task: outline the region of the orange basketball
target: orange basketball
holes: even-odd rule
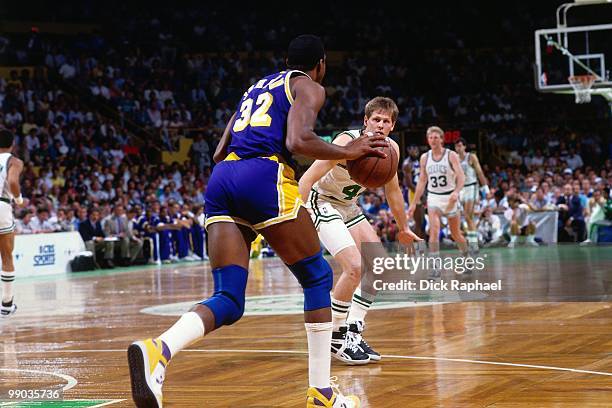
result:
[[[359,184],[368,188],[376,188],[384,185],[391,180],[398,170],[398,156],[396,150],[390,144],[385,147],[378,148],[386,153],[387,157],[385,158],[370,156],[364,156],[355,160],[347,161],[347,169],[352,179]]]

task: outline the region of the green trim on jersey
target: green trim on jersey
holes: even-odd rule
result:
[[[332,141],[336,139],[338,137],[343,134],[346,134],[354,140],[359,136],[355,136],[350,132],[355,131],[360,131],[357,129],[349,129],[351,130],[346,130],[339,133],[335,135],[335,136],[332,140]]]
[[[360,214],[350,220],[346,221],[345,224],[347,228],[350,228],[356,225],[362,221],[367,219],[363,213],[361,214]]]

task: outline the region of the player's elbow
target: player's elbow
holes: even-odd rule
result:
[[[288,137],[286,142],[286,146],[289,151],[293,154],[303,154],[306,144],[306,142],[301,137],[297,136],[295,137]]]

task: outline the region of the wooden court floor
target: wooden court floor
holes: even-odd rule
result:
[[[434,304],[401,304],[389,309],[370,311],[366,333],[367,341],[384,355],[381,362],[359,367],[349,367],[333,361],[331,374],[337,376],[344,392],[359,394],[365,407],[612,407],[612,302],[547,303],[473,302]],[[188,305],[213,291],[208,265],[191,263],[37,278],[17,278],[16,290],[19,309],[16,315],[0,322],[0,391],[5,395],[10,388],[39,388],[64,387],[64,401],[39,405],[11,402],[0,406],[113,407],[131,406],[125,348],[133,341],[162,333]],[[165,387],[165,407],[303,407],[307,382],[306,337],[299,309],[300,289],[289,271],[276,258],[252,262],[248,288],[248,314],[238,324],[216,331],[175,358],[169,366]],[[553,247],[487,250],[491,266],[499,276],[535,273],[545,265],[561,274],[612,273],[612,247]]]

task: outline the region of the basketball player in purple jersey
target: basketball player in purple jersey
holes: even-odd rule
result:
[[[266,77],[251,86],[244,94],[222,137],[214,157],[219,164],[214,168],[206,192],[206,225],[209,243],[209,255],[215,287],[213,296],[197,304],[159,337],[133,343],[128,349],[133,399],[138,407],[160,407],[162,403],[162,386],[167,365],[178,352],[217,328],[235,323],[241,318],[244,308],[250,245],[257,232],[262,234],[296,277],[304,290],[304,314],[309,350],[309,386],[306,407],[352,408],[359,407],[359,399],[354,396],[345,396],[333,390],[330,383],[331,306],[330,293],[333,281],[332,269],[322,256],[318,235],[307,212],[303,207],[294,174],[292,154],[299,154],[317,159],[338,160],[355,159],[365,155],[386,156],[376,148],[388,145],[383,137],[358,138],[345,146],[327,144],[313,132],[317,115],[325,100],[325,89],[320,85],[325,74],[325,55],[322,42],[317,36],[301,35],[289,44],[287,63],[289,69]],[[259,405],[270,406],[269,402],[262,400]]]

